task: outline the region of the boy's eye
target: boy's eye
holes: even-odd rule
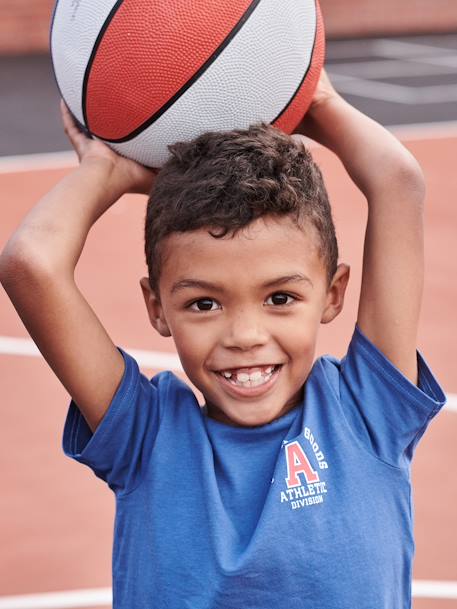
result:
[[[271,305],[287,305],[292,303],[295,299],[294,297],[288,294],[284,293],[276,293],[272,295],[267,299],[266,304]]]
[[[212,311],[216,310],[221,307],[215,300],[208,298],[204,298],[193,302],[189,307],[191,310],[198,311]]]

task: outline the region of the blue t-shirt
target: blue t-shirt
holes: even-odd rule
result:
[[[64,428],[64,453],[92,468],[96,475],[106,481],[117,497],[113,555],[113,587],[114,609],[332,609],[410,609],[413,545],[410,464],[414,448],[429,422],[445,402],[445,396],[419,354],[419,388],[406,379],[356,327],[346,358],[340,361],[328,356],[317,360],[305,384],[303,402],[278,420],[255,428],[233,427],[208,418],[189,387],[168,371],[157,375],[150,381],[139,372],[136,362],[124,353],[126,367],[122,383],[94,435],[72,402]]]

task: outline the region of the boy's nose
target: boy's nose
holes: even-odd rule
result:
[[[267,343],[269,336],[268,332],[264,325],[260,323],[258,316],[244,312],[233,317],[230,321],[226,329],[223,340],[223,345],[227,348],[235,348],[243,350],[248,350],[254,347],[264,345]]]

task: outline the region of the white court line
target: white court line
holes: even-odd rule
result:
[[[63,152],[43,153],[39,153],[24,155],[4,156],[0,158],[0,174],[4,174],[44,170],[49,170],[74,167],[78,163],[76,154],[72,151],[61,151]]]
[[[381,38],[372,38],[374,39],[364,40],[362,47],[358,41],[348,40],[333,41],[331,46],[328,50],[328,56],[332,59],[357,59],[369,53],[369,57],[390,57],[398,59],[407,58],[414,58],[422,56],[431,56],[448,55],[452,53],[453,49],[436,45],[417,42],[409,42],[397,40]]]
[[[415,59],[408,59],[409,63],[414,62],[419,62],[422,64],[427,64],[436,66],[453,68],[454,71],[457,66],[457,57],[454,50],[453,54],[448,56],[430,57],[423,57]]]
[[[333,74],[333,80],[338,91],[347,94],[372,99],[408,105],[424,105],[438,103],[445,103],[457,101],[457,85],[455,84],[414,87],[389,83],[385,83],[372,80],[365,80],[361,78],[344,75],[339,75]]]
[[[376,79],[396,77],[432,76],[446,74],[455,74],[455,69],[457,66],[457,57],[453,56],[443,58],[409,59],[411,58],[399,60],[394,59],[352,62],[332,64],[328,66],[327,71],[333,83],[337,85],[339,80],[340,76],[357,77],[364,79]]]
[[[35,594],[16,596],[0,597],[0,609],[68,609],[90,607],[100,607],[111,606],[112,602],[112,588],[103,588],[101,589],[86,589],[53,593]]]
[[[421,580],[414,580],[412,583],[412,596],[415,598],[444,599],[457,599],[457,581],[443,581]]]
[[[17,596],[0,597],[0,609],[81,609],[85,607],[107,607],[112,605],[112,588],[102,588],[70,591],[64,592]],[[417,598],[442,599],[450,600],[457,599],[457,582],[452,581],[413,580],[412,585],[412,597]]]
[[[404,41],[380,38],[372,40],[372,50],[379,56],[399,58],[424,56],[431,55],[449,55],[454,51],[449,48],[425,44],[408,42]]]
[[[125,350],[136,359],[140,367],[153,370],[171,370],[181,372],[183,369],[177,354],[167,352],[142,350],[126,348]],[[42,357],[41,354],[33,341],[27,338],[21,338],[0,336],[0,355],[11,355],[35,357]],[[457,394],[447,394],[447,403],[445,409],[457,413]]]
[[[372,41],[371,50],[374,54],[373,60],[365,62],[339,63],[329,65],[328,70],[335,85],[340,92],[365,98],[410,105],[422,105],[438,103],[448,103],[457,101],[457,86],[453,84],[434,85],[414,87],[401,84],[377,82],[375,79],[404,76],[434,75],[440,72],[447,73],[454,73],[457,61],[453,50],[434,46],[388,39],[376,39]],[[383,57],[388,60],[376,61],[374,57]]]
[[[446,395],[447,399],[447,403],[445,407],[446,410],[457,413],[457,394],[448,394]]]
[[[124,349],[133,357],[134,357],[140,366],[151,370],[164,369],[178,371],[182,371],[182,367],[178,355],[174,353],[163,352],[159,351],[149,351],[134,349]],[[35,357],[43,357],[32,339],[0,336],[0,355],[13,355]]]

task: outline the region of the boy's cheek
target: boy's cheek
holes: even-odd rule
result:
[[[205,337],[205,332],[200,329],[198,332],[186,332],[181,329],[178,333],[173,334],[175,345],[182,364],[188,376],[191,377],[195,376],[202,367],[206,358]]]

